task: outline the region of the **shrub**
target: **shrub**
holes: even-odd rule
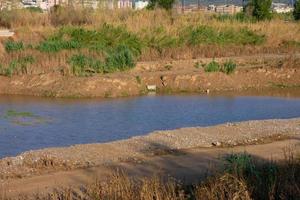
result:
[[[187,41],[185,42],[189,45],[190,45],[194,46],[204,44],[217,44],[221,45],[230,44],[235,44],[239,45],[241,44],[246,45],[250,44],[253,45],[257,45],[262,44],[265,40],[265,36],[263,35],[256,34],[256,33],[246,28],[243,28],[239,30],[226,29],[222,30],[219,31],[209,26],[201,25],[203,26],[193,27],[189,27],[182,32],[181,36],[181,40]]]
[[[59,41],[52,40],[48,40],[40,43],[37,47],[38,50],[42,52],[49,52],[47,53],[54,52],[58,52],[64,49],[69,49],[67,50],[73,49],[77,49],[81,48],[81,46],[78,42],[74,41],[65,41],[57,40]]]
[[[153,9],[159,7],[157,8],[162,8],[166,10],[170,10],[172,9],[175,2],[175,0],[150,0],[149,3],[150,4],[146,7],[149,9]]]
[[[85,55],[80,54],[78,55],[73,55],[69,60],[70,65],[71,63],[71,70],[74,75],[79,76],[87,76],[93,74],[91,73],[96,73],[103,72],[104,70],[104,66],[102,62],[98,60],[96,60],[90,57],[85,56]]]
[[[10,53],[11,52],[24,50],[24,46],[23,42],[19,41],[21,42],[16,42],[9,40],[5,42],[5,48],[6,52]]]
[[[204,71],[207,72],[218,72],[220,71],[220,67],[219,63],[214,60],[208,64],[204,67]]]
[[[108,70],[107,72],[111,72],[119,70],[122,71],[131,68],[133,68],[135,65],[133,53],[131,51],[127,46],[122,45],[120,46],[119,46],[115,49],[111,51],[106,59],[106,66]]]
[[[300,20],[300,0],[296,0],[294,5],[294,9],[293,14],[295,20]]]
[[[234,72],[236,68],[236,64],[231,60],[227,61],[226,61],[223,66],[222,71],[227,74],[230,74]]]
[[[272,1],[273,0],[250,0],[248,4],[245,9],[244,9],[246,13],[251,15],[257,19],[258,20],[262,20],[271,19],[272,17],[271,9]]]

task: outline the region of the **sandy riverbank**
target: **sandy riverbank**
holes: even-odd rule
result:
[[[271,54],[269,55],[259,55],[235,57],[216,58],[215,60],[222,63],[228,60],[233,60],[238,66],[236,71],[232,74],[228,75],[220,72],[214,73],[205,73],[202,67],[195,67],[197,62],[198,65],[210,63],[214,58],[202,58],[190,60],[164,61],[142,62],[138,63],[135,69],[128,71],[102,75],[98,74],[90,77],[77,77],[70,75],[65,75],[58,71],[18,76],[8,77],[0,76],[0,94],[12,94],[42,96],[59,97],[117,97],[142,95],[148,92],[147,85],[156,85],[157,92],[166,93],[189,92],[206,92],[208,89],[210,92],[227,91],[241,91],[250,89],[289,88],[296,88],[300,87],[300,59],[298,54]]]

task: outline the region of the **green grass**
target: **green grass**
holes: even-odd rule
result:
[[[230,74],[234,72],[236,68],[236,63],[235,63],[231,60],[226,61],[223,65],[222,70],[222,72],[223,72],[227,74]]]
[[[4,45],[5,45],[5,48],[6,52],[10,53],[13,52],[17,51],[21,51],[25,49],[24,46],[24,45],[22,41],[18,42],[14,42],[14,41],[9,40],[7,41],[6,41]]]
[[[221,69],[219,63],[214,60],[212,61],[204,67],[204,71],[207,72],[219,72]]]
[[[228,29],[218,30],[209,26],[203,25],[196,27],[189,27],[184,30],[181,36],[181,40],[185,41],[188,45],[195,46],[204,44],[229,45],[227,44],[244,45],[259,45],[265,42],[265,36],[263,35],[258,34],[246,28],[242,28],[239,30]]]

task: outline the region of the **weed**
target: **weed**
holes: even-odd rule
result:
[[[14,74],[27,74],[28,72],[28,68],[27,70],[28,64],[32,64],[36,61],[35,60],[32,56],[25,56],[27,57],[22,57],[18,59],[12,60],[7,68],[4,68],[0,71],[2,71],[2,75],[8,76],[10,77]]]
[[[69,60],[69,62],[72,68],[71,69],[72,73],[77,76],[86,76],[90,75],[94,73],[104,72],[104,66],[102,62],[87,56],[80,54],[76,55],[73,55]]]
[[[136,80],[139,85],[140,83],[141,85],[142,81],[140,76],[136,76]]]
[[[231,60],[227,61],[226,61],[223,66],[222,68],[222,72],[227,73],[225,74],[230,74],[234,72],[236,68],[236,64]]]
[[[168,64],[169,65],[165,65],[164,68],[169,71],[173,68],[173,66]]]
[[[6,52],[11,53],[9,52],[20,51],[24,50],[24,45],[22,41],[18,42],[14,42],[14,41],[9,40],[5,42],[5,48]]]
[[[204,67],[204,71],[207,72],[218,72],[220,71],[220,67],[219,63],[214,60],[212,61]]]

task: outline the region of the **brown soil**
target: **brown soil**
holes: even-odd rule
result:
[[[20,192],[32,193],[38,191],[46,191],[60,185],[65,186],[76,186],[93,181],[97,178],[102,178],[110,172],[116,167],[124,169],[133,175],[151,175],[161,172],[193,182],[193,178],[202,176],[213,166],[217,167],[221,163],[220,156],[233,152],[241,152],[246,151],[261,159],[274,159],[276,160],[284,158],[284,148],[291,147],[298,152],[300,145],[300,118],[295,119],[283,120],[252,121],[239,123],[232,123],[210,127],[205,127],[185,128],[172,131],[158,131],[142,137],[135,137],[131,139],[102,144],[77,145],[66,148],[53,148],[36,151],[25,152],[19,156],[12,158],[7,158],[0,160],[0,170],[2,191],[9,195],[14,195]]]
[[[273,55],[255,55],[251,56],[219,58],[215,60],[222,63],[230,59],[236,62],[238,67],[234,74],[228,75],[221,73],[205,73],[202,67],[198,68],[195,67],[195,63],[206,64],[213,60],[208,58],[203,59],[168,61],[144,62],[138,63],[136,68],[129,71],[103,75],[98,74],[91,77],[74,77],[67,72],[57,71],[50,73],[41,72],[30,75],[8,77],[0,76],[0,94],[14,94],[59,97],[114,97],[140,95],[147,93],[147,85],[157,85],[157,92],[206,92],[208,89],[210,92],[223,91],[240,91],[250,89],[260,89],[284,87],[291,87],[296,88],[300,87],[300,55],[296,54],[286,55],[288,54]]]

